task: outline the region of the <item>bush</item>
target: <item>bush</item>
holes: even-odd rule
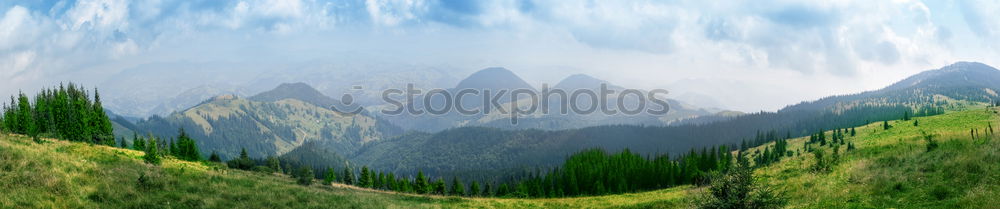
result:
[[[702,198],[698,206],[702,208],[780,208],[787,202],[770,189],[762,185],[757,185],[753,177],[753,168],[749,165],[749,161],[741,154],[735,166],[731,168],[729,172],[713,179],[708,195]]]
[[[922,132],[923,137],[926,142],[926,152],[930,152],[938,148],[939,144],[933,139],[934,137],[934,135],[932,134],[928,134],[924,132]]]
[[[310,185],[313,183],[314,175],[313,171],[309,168],[304,166],[299,169],[299,170],[296,175],[297,179],[297,183],[301,185]]]

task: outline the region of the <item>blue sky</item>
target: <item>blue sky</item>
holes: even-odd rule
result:
[[[202,0],[91,0],[69,1],[8,0],[0,2],[0,81],[0,94],[9,95],[22,88],[28,91],[62,81],[101,83],[123,70],[157,63],[221,61],[236,63],[266,63],[276,68],[299,66],[314,60],[347,55],[364,57],[367,62],[391,61],[472,70],[493,66],[508,67],[535,84],[556,82],[569,74],[586,73],[622,85],[639,88],[665,88],[680,93],[689,92],[714,96],[728,107],[741,110],[774,109],[803,100],[878,88],[917,72],[964,60],[1000,66],[1000,21],[1000,2],[983,0],[955,1],[850,1],[654,1],[632,0],[610,1],[572,1],[356,0],[334,1],[312,0],[256,0],[234,1]]]

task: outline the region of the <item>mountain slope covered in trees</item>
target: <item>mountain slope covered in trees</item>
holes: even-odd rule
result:
[[[520,170],[531,170],[554,166],[561,162],[560,158],[585,149],[601,148],[611,151],[626,149],[645,155],[670,153],[677,154],[719,145],[738,147],[742,144],[754,146],[788,136],[794,137],[805,136],[821,131],[855,126],[872,122],[899,118],[904,115],[919,116],[940,114],[946,109],[958,109],[981,102],[997,101],[995,83],[1000,83],[1000,79],[993,82],[960,82],[973,72],[981,78],[996,78],[1000,71],[980,63],[956,63],[931,72],[945,72],[926,79],[923,84],[904,88],[891,88],[852,95],[836,96],[790,106],[776,112],[764,112],[742,115],[718,121],[665,127],[617,125],[554,131],[530,130],[506,130],[476,127],[462,127],[431,134],[414,133],[368,145],[355,156],[349,157],[352,162],[363,162],[376,168],[398,172],[414,172],[421,170],[435,174],[452,174],[475,178],[491,172],[505,173]]]
[[[336,153],[351,153],[361,145],[400,134],[402,130],[382,120],[363,114],[353,114],[338,112],[322,105],[337,102],[320,94],[282,94],[266,92],[260,95],[245,99],[230,95],[222,95],[206,101],[194,107],[163,117],[154,116],[138,122],[134,125],[138,133],[151,133],[161,136],[169,136],[180,128],[184,128],[196,139],[205,154],[215,151],[224,158],[230,158],[237,155],[242,148],[247,149],[252,157],[259,158],[282,155],[310,141],[322,145],[324,149]],[[304,84],[290,84],[277,87],[275,93],[291,87],[300,89],[312,89]]]

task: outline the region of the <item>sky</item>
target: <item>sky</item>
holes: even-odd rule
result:
[[[270,68],[293,70],[310,61],[346,56],[359,57],[362,62],[396,62],[449,67],[462,77],[477,69],[498,66],[512,70],[534,85],[552,84],[571,74],[585,73],[628,88],[665,88],[677,96],[705,96],[729,109],[745,111],[773,110],[805,100],[877,89],[922,71],[938,68],[959,61],[974,61],[1000,67],[1000,27],[1000,2],[990,0],[936,1],[893,0],[782,1],[700,0],[657,1],[649,0],[587,1],[510,0],[490,1],[443,0],[255,0],[233,1],[207,0],[80,0],[76,1],[0,0],[0,95],[10,95],[22,90],[29,92],[61,82],[72,81],[87,84],[104,83],[126,69],[156,68],[157,63],[193,62],[267,63]],[[213,71],[211,66],[199,70]]]

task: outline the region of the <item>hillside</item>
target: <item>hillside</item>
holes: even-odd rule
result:
[[[312,208],[316,207],[359,208],[518,208],[544,207],[565,208],[594,207],[641,208],[689,208],[705,189],[686,186],[647,192],[591,197],[540,199],[462,198],[398,194],[360,189],[337,184],[330,186],[318,185],[298,186],[288,177],[226,169],[217,164],[184,162],[168,158],[160,167],[142,163],[140,152],[102,146],[48,139],[39,144],[23,136],[1,135],[0,140],[0,188],[7,192],[0,199],[0,207],[91,207],[114,208],[130,207],[147,208],[190,207],[221,208],[268,208],[273,207]],[[807,138],[789,139],[789,146],[796,154],[756,171],[757,180],[784,194],[791,208],[987,208],[997,205],[1000,192],[1000,148],[1000,137],[986,135],[991,125],[1000,123],[999,108],[986,109],[980,108],[928,117],[917,117],[920,126],[913,126],[911,121],[889,121],[893,128],[884,131],[879,122],[858,127],[856,136],[845,138],[857,148],[843,151],[839,162],[832,166],[832,172],[810,172],[809,167],[815,164],[813,154],[800,152]],[[934,134],[938,145],[929,151],[921,133]],[[972,140],[969,130],[979,129],[980,136]],[[139,181],[140,176],[146,176],[151,180]]]
[[[193,137],[199,139],[198,144],[205,154],[216,151],[225,158],[237,155],[241,148],[246,148],[253,157],[277,156],[286,153],[307,142],[316,142],[326,145],[325,149],[338,153],[351,153],[363,144],[399,134],[399,129],[383,121],[361,114],[346,114],[322,107],[294,98],[282,98],[273,102],[248,100],[229,95],[224,95],[206,101],[194,107],[163,117],[154,116],[135,124],[138,133],[152,133],[159,136],[174,136],[179,128],[183,128]]]
[[[460,104],[466,109],[484,110],[489,106],[491,113],[461,114],[456,111],[451,111],[441,115],[429,114],[416,114],[386,115],[385,118],[406,129],[427,132],[436,132],[452,128],[480,126],[514,130],[532,129],[553,130],[563,130],[605,125],[643,125],[660,126],[678,124],[683,120],[714,114],[719,111],[696,107],[674,99],[665,99],[671,109],[665,115],[655,115],[644,113],[632,115],[626,114],[578,114],[571,111],[570,105],[575,103],[577,108],[585,110],[591,107],[592,100],[599,99],[591,97],[587,94],[578,97],[576,101],[564,101],[558,98],[560,94],[552,94],[548,97],[546,113],[540,110],[544,107],[541,100],[532,102],[529,97],[523,94],[517,99],[512,98],[511,91],[520,89],[533,92],[541,98],[544,94],[543,90],[552,91],[562,91],[566,93],[566,100],[577,90],[586,90],[597,95],[603,85],[615,92],[609,95],[605,103],[609,109],[618,111],[618,96],[627,88],[583,74],[574,74],[545,89],[536,89],[511,71],[503,68],[486,68],[472,74],[458,83],[455,87],[443,90],[450,95],[457,95],[461,90],[471,89],[490,92],[490,98],[483,94],[464,94]],[[439,95],[425,100],[426,90],[424,95],[417,95],[413,102],[403,105],[419,110],[426,110],[427,106],[437,109],[447,108],[446,101]],[[519,109],[529,109],[529,105],[534,104],[538,111],[528,115],[519,115],[518,124],[512,124],[510,113],[515,101]],[[622,100],[626,107],[636,109],[638,102],[633,95]],[[648,101],[643,104],[652,109],[662,108]],[[726,119],[722,116],[703,121],[712,121]],[[496,103],[485,104],[492,99],[496,99]],[[389,110],[397,108],[393,105]],[[643,97],[647,94],[642,92]]]
[[[561,158],[583,149],[599,147],[611,151],[627,149],[644,154],[683,153],[693,149],[722,145],[733,147],[745,142],[755,146],[767,140],[758,138],[762,134],[799,137],[819,131],[858,126],[876,121],[897,119],[906,114],[921,116],[940,114],[946,109],[957,110],[976,105],[982,102],[1000,100],[990,83],[971,83],[955,85],[952,81],[965,76],[970,70],[993,77],[1000,75],[1000,71],[992,68],[964,68],[968,63],[957,63],[932,72],[952,72],[936,74],[918,86],[905,88],[892,88],[850,95],[834,96],[815,101],[790,106],[776,112],[765,112],[745,114],[734,116],[714,116],[707,119],[696,119],[690,123],[672,126],[610,125],[551,131],[533,130],[512,130],[495,128],[467,127],[454,128],[431,134],[411,134],[368,145],[357,156],[349,157],[352,162],[364,162],[377,168],[402,172],[428,171],[437,173],[475,176],[476,174],[517,170],[529,170],[554,166],[561,162]]]
[[[0,188],[5,192],[0,198],[0,208],[236,208],[476,208],[549,207],[568,208],[591,207],[598,203],[606,207],[627,206],[666,202],[676,204],[682,204],[679,198],[687,192],[686,187],[629,195],[636,197],[624,203],[619,196],[589,197],[537,200],[449,197],[412,195],[362,189],[342,184],[301,186],[286,176],[227,169],[222,165],[208,162],[196,163],[167,158],[159,167],[143,163],[142,152],[130,150],[50,139],[45,139],[39,144],[26,137],[3,134],[0,139]],[[139,180],[141,175],[149,180]]]

